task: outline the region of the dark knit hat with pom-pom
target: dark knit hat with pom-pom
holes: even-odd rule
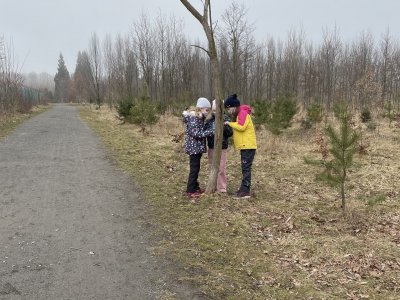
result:
[[[240,100],[238,99],[236,94],[232,94],[234,95],[230,95],[224,102],[224,106],[227,108],[232,107],[239,107],[240,105]]]

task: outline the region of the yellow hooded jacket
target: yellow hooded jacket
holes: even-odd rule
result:
[[[251,117],[251,107],[247,105],[240,105],[239,110],[238,116],[236,122],[229,122],[229,126],[233,127],[233,137],[235,148],[238,150],[253,149],[257,149],[255,130]]]

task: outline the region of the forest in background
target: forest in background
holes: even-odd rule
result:
[[[218,51],[223,81],[223,90],[226,95],[236,93],[246,104],[258,101],[274,101],[280,96],[291,98],[306,106],[317,103],[329,110],[337,100],[350,103],[357,109],[371,106],[383,108],[387,103],[400,105],[400,51],[399,42],[391,36],[389,29],[378,38],[373,37],[369,32],[361,32],[358,37],[351,41],[343,41],[337,28],[323,29],[320,45],[308,40],[304,32],[294,29],[289,32],[286,40],[279,40],[269,36],[265,42],[257,42],[253,34],[254,29],[246,17],[246,6],[234,3],[227,9],[215,27]],[[129,36],[106,36],[102,41],[94,32],[88,44],[88,48],[79,52],[77,56],[76,68],[68,80],[68,100],[76,102],[91,102],[99,105],[106,104],[112,107],[120,101],[140,98],[145,89],[149,99],[159,107],[161,113],[170,107],[183,107],[201,96],[213,99],[213,81],[211,77],[210,62],[202,42],[189,40],[182,31],[184,24],[174,17],[159,16],[153,20],[143,13],[139,20],[134,21]]]
[[[233,2],[214,25],[225,96],[236,92],[245,103],[262,102],[273,102],[279,97],[289,98],[306,107],[316,103],[329,110],[339,101],[351,103],[354,108],[362,109],[366,107],[383,108],[388,104],[398,108],[400,101],[400,50],[399,41],[391,35],[389,29],[378,38],[366,31],[349,42],[342,39],[338,28],[323,28],[321,41],[317,44],[308,40],[305,32],[300,29],[292,29],[285,40],[268,37],[263,41],[255,41],[253,24],[247,18],[246,5]],[[160,114],[169,108],[182,108],[201,96],[214,99],[209,57],[204,50],[205,41],[191,40],[180,30],[186,25],[172,15],[168,17],[160,13],[154,20],[144,13],[139,19],[134,21],[128,35],[106,36],[102,39],[94,32],[86,48],[77,53],[76,67],[71,74],[67,69],[61,53],[56,76],[32,73],[21,75],[13,56],[12,47],[0,39],[0,101],[1,111],[16,111],[22,86],[39,91],[44,99],[60,102],[86,102],[113,107],[121,101],[134,101],[146,94],[146,99],[157,105]],[[264,32],[268,36],[269,28]]]

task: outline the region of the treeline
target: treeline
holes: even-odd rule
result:
[[[23,105],[21,97],[20,92],[23,82],[22,76],[18,73],[13,59],[12,46],[5,43],[4,38],[0,35],[0,114],[14,113]]]
[[[321,43],[317,45],[307,40],[304,32],[293,30],[289,32],[286,40],[278,40],[272,37],[261,43],[255,40],[252,27],[246,18],[246,7],[233,2],[226,10],[215,30],[223,79],[223,87],[225,94],[237,93],[245,102],[260,101],[273,101],[281,96],[288,97],[305,104],[318,103],[330,109],[336,101],[346,101],[359,108],[373,104],[383,106],[388,102],[400,104],[400,47],[398,41],[393,39],[388,31],[377,40],[369,32],[362,32],[354,41],[343,41],[336,28],[323,30]],[[168,18],[161,15],[152,21],[147,15],[142,15],[140,19],[134,22],[130,34],[126,36],[106,36],[101,42],[97,34],[92,35],[88,48],[78,53],[75,71],[71,77],[70,98],[76,101],[88,101],[112,106],[121,100],[139,98],[146,89],[151,100],[163,110],[174,105],[182,106],[202,95],[213,99],[211,73],[209,59],[201,42],[188,39],[183,32],[184,24],[173,17]]]
[[[50,95],[54,92],[55,84],[54,80],[54,76],[51,75],[45,72],[39,73],[39,74],[35,72],[31,72],[26,74],[22,74],[24,81],[24,85],[38,90],[45,91],[49,91]]]
[[[34,105],[43,104],[47,103],[52,97],[52,92],[45,87],[34,85],[32,81],[26,80],[28,78],[34,78],[34,72],[27,77],[19,72],[18,65],[14,58],[13,48],[11,43],[7,44],[2,36],[0,36],[0,115],[20,113],[25,113],[30,111]],[[48,76],[43,75],[39,76],[42,80],[45,76],[47,82],[44,86],[49,86],[48,82],[49,80]]]

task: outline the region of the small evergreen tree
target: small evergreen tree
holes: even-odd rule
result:
[[[141,126],[142,132],[144,134],[146,130],[146,126],[155,124],[159,120],[159,116],[157,112],[157,106],[151,103],[150,98],[147,93],[147,89],[145,88],[140,100],[131,107],[128,118],[127,117],[128,122],[136,124]]]
[[[134,100],[129,98],[128,98],[118,101],[115,107],[119,116],[120,117],[125,119],[130,115],[130,111],[131,109],[134,105]]]
[[[295,101],[287,97],[281,95],[271,106],[269,114],[266,121],[267,129],[271,131],[273,134],[278,135],[282,132],[282,130],[287,128],[291,126],[291,121],[293,117],[297,111],[297,105]]]
[[[324,160],[318,161],[306,159],[306,163],[321,165],[325,168],[321,173],[317,175],[317,179],[325,182],[334,187],[339,187],[342,205],[341,206],[344,212],[346,209],[345,184],[348,179],[348,172],[353,163],[353,158],[357,148],[357,142],[360,136],[351,128],[350,123],[351,116],[348,110],[345,109],[346,106],[342,106],[337,111],[339,117],[340,125],[339,130],[335,130],[330,124],[325,130],[330,142],[330,147],[329,152],[334,157],[330,160]]]
[[[364,107],[361,113],[361,122],[364,123],[370,122],[372,119],[370,110],[366,107]]]
[[[385,117],[389,119],[389,127],[391,127],[391,124],[394,119],[395,121],[395,117],[396,115],[394,107],[391,101],[388,101],[388,103],[386,103],[384,107],[385,111],[383,115]]]
[[[256,125],[260,125],[265,124],[267,123],[270,117],[271,110],[272,104],[271,102],[263,101],[257,101],[252,104],[252,106],[254,113],[254,122]]]
[[[351,120],[351,116],[349,107],[347,103],[343,101],[338,101],[340,102],[335,103],[333,107],[334,116],[340,121],[346,120],[349,121]]]
[[[323,107],[319,104],[315,103],[313,104],[307,108],[307,119],[310,120],[312,124],[316,124],[321,122],[323,118]]]

